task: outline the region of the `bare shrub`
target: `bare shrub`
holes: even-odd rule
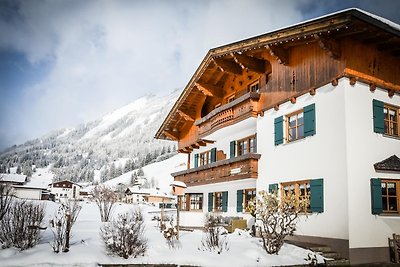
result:
[[[0,242],[2,243],[2,247],[15,247],[24,250],[32,247],[36,245],[40,238],[40,230],[42,229],[41,224],[45,215],[45,206],[46,205],[24,200],[15,199],[11,201],[10,206],[0,222]]]
[[[227,251],[229,250],[227,238],[226,233],[227,235],[227,233],[226,229],[221,226],[218,225],[219,219],[218,221],[218,217],[212,214],[208,214],[207,213],[205,229],[206,227],[206,234],[203,238],[201,242],[201,246],[200,249],[202,250],[215,251],[219,254],[223,252],[224,250]]]
[[[2,176],[0,176],[0,221],[2,220],[4,216],[10,209],[13,197],[13,188],[9,185],[5,183],[2,182]]]
[[[178,227],[174,226],[174,216],[170,216],[169,218],[168,216],[169,224],[168,226],[163,224],[164,225],[164,229],[162,229],[162,231],[163,235],[166,240],[169,247],[171,248],[175,248],[179,244],[178,237],[178,233],[177,228]]]
[[[298,219],[299,213],[304,212],[309,203],[309,199],[305,198],[300,201],[297,201],[294,194],[284,194],[279,198],[277,192],[269,193],[262,191],[260,191],[255,205],[252,205],[257,220],[261,221],[261,237],[263,241],[263,246],[268,254],[278,254],[278,253],[283,245],[285,237],[294,233]]]
[[[101,221],[104,222],[108,222],[112,213],[114,206],[117,201],[118,197],[116,193],[110,188],[103,185],[99,185],[94,188],[92,192],[93,198],[95,201],[99,209],[101,217]]]
[[[51,245],[54,252],[59,253],[60,249],[64,252],[69,252],[70,239],[72,234],[71,230],[79,214],[82,207],[78,201],[68,200],[60,205],[56,213],[54,218],[50,222],[50,228],[52,232],[54,237],[53,242]]]
[[[128,213],[120,214],[112,221],[105,224],[101,229],[101,236],[105,244],[108,251],[112,254],[117,255],[126,259],[132,256],[136,258],[137,256],[144,255],[147,248],[147,241],[144,235],[145,228],[143,215],[141,210],[137,209]]]

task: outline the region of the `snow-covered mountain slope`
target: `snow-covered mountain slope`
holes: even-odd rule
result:
[[[29,141],[24,144],[10,148],[0,155],[0,172],[17,165],[26,166],[35,165],[39,167],[45,167],[52,163],[57,179],[70,179],[74,181],[92,181],[96,170],[98,175],[100,169],[111,169],[111,165],[115,165],[117,175],[110,175],[108,179],[120,175],[120,168],[124,172],[143,166],[162,157],[167,157],[168,153],[175,151],[175,143],[162,140],[154,139],[154,135],[181,92],[177,89],[165,95],[146,95],[125,106],[107,114],[100,119],[71,128],[58,130],[40,138]],[[119,164],[121,158],[135,162],[135,166],[125,168],[125,164]]]

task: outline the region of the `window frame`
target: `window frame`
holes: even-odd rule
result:
[[[255,133],[254,135],[248,136],[242,139],[236,140],[236,156],[240,156],[245,155],[251,153],[257,153],[257,137]],[[241,144],[246,144],[245,149],[245,151],[242,151]],[[250,146],[251,142],[251,140],[254,140],[253,145],[254,143],[254,146]],[[245,153],[242,153],[243,152]]]
[[[399,122],[400,118],[400,107],[395,106],[390,104],[384,103],[383,109],[384,117],[384,135],[394,137],[400,138],[400,126]],[[395,111],[395,115],[396,121],[391,120],[390,118],[389,111],[391,110]],[[393,124],[397,124],[397,126],[393,128]],[[397,134],[394,133],[394,131],[397,131]],[[388,126],[392,125],[392,127]],[[387,113],[384,112],[387,111]],[[392,129],[392,131],[389,130]]]
[[[236,96],[234,92],[233,94],[232,94],[228,96],[227,97],[227,103],[230,103],[235,100],[235,96]]]
[[[299,206],[300,201],[302,198],[306,198],[308,196],[310,200],[311,200],[311,184],[311,180],[307,179],[309,180],[299,180],[287,182],[284,182],[280,183],[280,194],[282,198],[286,193],[285,187],[289,187],[290,188],[293,184],[294,186],[294,193],[296,200],[296,201],[295,207],[298,208]],[[306,209],[307,210],[305,210],[301,212],[308,213],[312,213],[311,208],[311,202],[312,201],[310,201]],[[305,195],[301,195],[301,189],[301,185],[305,185],[305,188],[309,190],[305,190]]]
[[[400,208],[399,204],[400,196],[400,179],[389,179],[381,178],[381,191],[382,189],[382,184],[385,183],[395,183],[396,187],[396,195],[394,196],[389,195],[388,192],[389,189],[387,185],[386,187],[386,194],[385,196],[382,191],[382,195],[382,215],[400,215]],[[396,198],[396,202],[397,210],[393,211],[390,210],[389,205],[389,198]],[[384,202],[384,198],[388,199],[387,200],[386,202],[386,206],[385,208]]]
[[[304,120],[304,108],[301,109],[296,111],[285,115],[285,132],[286,136],[285,137],[286,143],[294,142],[294,141],[303,139],[305,138],[304,129],[305,125]],[[291,140],[289,139],[290,135],[290,131],[291,129],[295,129],[296,134],[295,138]],[[290,118],[296,116],[296,125],[293,127],[290,126]],[[298,124],[298,118],[299,114],[302,114],[303,121],[302,124]],[[301,136],[299,136],[299,128],[302,127],[303,127],[303,135]]]
[[[257,94],[260,90],[260,82],[261,81],[257,80],[255,81],[254,81],[248,85],[248,92],[257,92]],[[252,89],[256,86],[258,87],[256,89]]]
[[[203,210],[204,202],[204,198],[203,193],[190,193],[188,194],[189,198],[188,209],[190,211],[201,211]],[[196,208],[192,208],[192,204],[196,206],[198,207]],[[193,201],[195,203],[192,203],[192,199]],[[192,198],[193,197],[195,198]]]
[[[223,212],[223,192],[221,191],[219,192],[214,192],[213,195],[213,211],[218,212]]]
[[[243,190],[243,201],[242,206],[243,204],[243,209],[245,212],[249,212],[248,208],[248,204],[250,201],[254,201],[256,199],[257,193],[256,188],[248,188]],[[253,196],[249,199],[246,197],[248,196],[247,192],[253,192],[255,193],[251,194]]]
[[[199,153],[199,158],[198,167],[207,165],[211,163],[211,150],[209,150]]]

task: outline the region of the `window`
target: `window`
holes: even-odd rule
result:
[[[381,180],[382,200],[382,212],[385,213],[399,213],[398,201],[398,197],[399,191],[398,189],[400,184],[400,180]]]
[[[223,201],[222,202],[223,197],[223,193],[221,192],[215,192],[214,195],[214,211],[222,211]]]
[[[303,138],[304,138],[304,115],[303,110],[300,110],[296,112],[286,116],[287,129],[286,136],[287,142],[289,142]]]
[[[287,195],[291,194],[294,195],[296,200],[295,207],[298,208],[301,202],[310,199],[311,192],[310,188],[310,184],[309,181],[295,181],[297,182],[282,183],[281,186],[281,194],[283,195]],[[310,202],[309,204],[306,208],[306,211],[310,211]]]
[[[230,103],[235,100],[235,95],[234,94],[230,96],[227,98],[227,103]]]
[[[384,113],[384,133],[388,135],[393,136],[399,137],[399,108],[392,106],[387,105],[385,104],[383,109]]]
[[[207,152],[200,153],[200,166],[206,165],[210,163],[211,163],[211,151],[205,151]]]
[[[253,136],[247,137],[244,139],[238,140],[237,143],[237,156],[245,155],[246,154],[251,153],[255,153],[257,152],[256,143],[256,137],[255,135]]]
[[[202,210],[203,206],[203,194],[195,193],[197,194],[189,194],[190,204],[190,210]]]
[[[248,208],[248,203],[255,200],[256,198],[256,189],[254,188],[250,189],[245,189],[244,192],[244,209],[247,213],[249,211]]]
[[[249,92],[259,92],[259,81],[256,81],[252,83],[249,85]]]

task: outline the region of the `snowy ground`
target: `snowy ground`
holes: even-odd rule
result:
[[[135,258],[125,259],[107,254],[99,233],[101,225],[99,213],[94,203],[82,202],[83,207],[77,221],[72,230],[73,234],[71,242],[70,252],[55,254],[49,244],[52,240],[52,233],[49,228],[43,232],[40,243],[33,248],[23,251],[19,251],[13,248],[0,250],[0,266],[96,266],[100,263],[118,264],[135,263],[139,264],[150,263],[163,263],[186,264],[200,266],[274,266],[298,264],[304,264],[309,251],[286,243],[278,255],[268,255],[262,248],[260,239],[251,237],[243,232],[237,232],[227,235],[229,250],[219,254],[212,252],[199,250],[204,233],[198,230],[191,232],[181,231],[180,246],[171,250],[157,228],[157,222],[151,220],[157,208],[146,205],[139,206],[145,212],[146,226],[145,234],[148,240],[148,249],[145,256]],[[57,208],[58,204],[53,202],[47,202],[47,213],[44,224],[48,222]],[[130,204],[117,204],[114,214],[125,212],[137,206]]]

